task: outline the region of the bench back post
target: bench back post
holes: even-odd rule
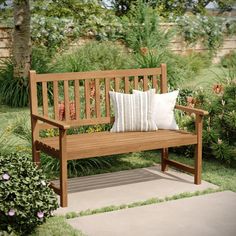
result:
[[[168,92],[167,79],[167,69],[166,64],[161,64],[161,73],[160,77],[161,75],[160,81],[160,85],[161,93],[166,93]]]

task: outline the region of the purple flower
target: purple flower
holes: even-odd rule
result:
[[[8,213],[9,216],[14,216],[15,214],[15,210],[14,209],[10,209]]]
[[[6,173],[5,172],[2,176],[2,179],[5,180],[9,180],[10,179],[10,175]]]
[[[44,217],[44,213],[42,212],[38,212],[37,215],[38,218],[41,219]]]

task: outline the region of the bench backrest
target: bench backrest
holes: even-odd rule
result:
[[[102,71],[80,72],[60,73],[38,74],[34,71],[30,71],[30,76],[31,112],[34,114],[42,114],[43,116],[52,118],[56,120],[60,119],[59,114],[62,104],[64,108],[64,119],[66,123],[74,126],[102,124],[113,122],[113,118],[111,114],[110,105],[109,91],[113,90],[119,92],[130,93],[134,89],[143,90],[143,91],[154,88],[161,93],[167,92],[167,86],[166,65],[162,63],[160,68],[135,69],[117,70]],[[39,129],[48,128],[46,124],[39,124]],[[74,110],[74,115],[72,119],[70,111]]]

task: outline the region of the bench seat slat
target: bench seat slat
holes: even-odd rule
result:
[[[119,133],[101,132],[85,134],[73,135],[68,135],[67,139],[68,155],[68,160],[87,158],[98,156],[104,156],[113,154],[117,154],[147,150],[159,149],[165,147],[165,148],[186,145],[197,144],[197,135],[183,131],[158,130],[153,132],[133,132]],[[58,137],[48,138],[40,139],[40,142],[44,144],[52,147],[56,149],[59,149]]]

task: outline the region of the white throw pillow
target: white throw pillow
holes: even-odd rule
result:
[[[152,105],[152,118],[156,124],[158,129],[165,129],[178,130],[179,128],[176,122],[174,115],[174,109],[176,102],[177,97],[179,93],[179,90],[175,90],[175,91],[167,93],[159,94],[155,94],[154,97]],[[134,90],[133,91],[134,94],[143,93],[142,91]]]
[[[155,123],[152,119],[152,101],[155,94],[155,88],[150,90],[142,93],[132,94],[127,94],[109,91],[109,95],[110,93],[111,102],[113,106],[115,115],[115,121],[111,130],[111,132],[139,131],[148,131],[157,130],[157,127]]]

